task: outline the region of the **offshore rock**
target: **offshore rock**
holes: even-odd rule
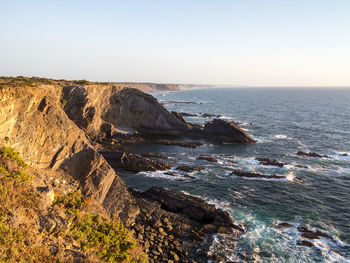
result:
[[[117,169],[121,169],[138,173],[144,171],[149,171],[166,170],[172,167],[173,165],[167,162],[154,160],[135,154],[131,153],[117,152],[103,152],[102,154],[113,168]]]
[[[247,134],[244,130],[240,129],[236,123],[223,120],[219,119],[214,119],[213,121],[207,122],[204,126],[200,128],[196,127],[193,128],[187,133],[192,137],[204,138],[209,140],[230,143],[241,143],[245,144],[257,142],[252,137]]]

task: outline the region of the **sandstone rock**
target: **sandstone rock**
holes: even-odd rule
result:
[[[186,128],[186,124],[179,120],[158,103],[156,99],[150,95],[133,88],[121,88],[116,85],[104,86],[85,85],[76,87],[68,86],[64,88],[64,92],[67,99],[65,110],[70,118],[81,128],[88,133],[91,138],[95,139],[103,132],[108,137],[120,132],[125,127],[131,128],[147,133],[151,131],[154,134],[171,133],[175,135]]]
[[[119,212],[127,208],[133,199],[128,192],[125,184],[116,174],[100,154],[96,152],[83,132],[78,128],[76,124],[69,119],[62,108],[60,100],[62,96],[61,87],[54,85],[40,85],[36,87],[6,87],[0,89],[0,145],[4,145],[12,147],[16,149],[27,163],[37,168],[46,169],[51,169],[57,171],[63,171],[72,178],[79,181],[84,193],[93,197],[102,204],[105,200],[105,198],[113,183],[119,186],[113,189],[118,189],[116,193],[120,193],[124,198],[119,198],[115,204],[110,203],[109,205],[118,207]]]
[[[82,86],[65,86],[63,90],[67,102],[64,108],[68,116],[82,129],[83,129],[90,139],[95,140],[101,137],[109,137],[118,136],[121,134],[131,134],[137,131],[142,134],[143,137],[152,139],[156,136],[185,136],[208,139],[221,142],[242,143],[251,143],[256,141],[248,135],[233,122],[228,122],[223,120],[217,119],[207,123],[203,127],[188,123],[184,120],[180,114],[176,112],[170,113],[153,97],[138,90],[130,88],[123,88],[116,85],[84,85]],[[180,146],[189,147],[185,143]]]

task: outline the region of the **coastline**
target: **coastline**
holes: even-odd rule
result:
[[[208,253],[208,248],[204,241],[213,234],[220,233],[230,234],[233,238],[245,231],[244,227],[235,224],[229,215],[200,199],[184,194],[160,188],[153,188],[141,193],[128,188],[112,168],[127,169],[135,169],[135,165],[139,167],[137,171],[157,170],[172,167],[170,163],[124,152],[124,145],[158,141],[193,148],[194,142],[184,145],[180,138],[198,137],[207,140],[215,140],[239,143],[254,143],[251,138],[235,124],[220,120],[216,120],[203,127],[187,123],[178,113],[170,113],[157,102],[153,97],[135,89],[113,83],[91,83],[84,81],[59,81],[35,78],[3,78],[0,89],[2,99],[0,101],[2,109],[0,120],[1,146],[14,147],[31,167],[45,171],[57,171],[64,174],[78,183],[83,194],[96,200],[110,217],[116,213],[133,234],[148,256],[150,262],[168,261],[193,262],[206,262],[210,259],[218,262],[222,260],[218,255]],[[156,86],[161,90],[165,88],[172,90],[175,86]],[[183,167],[183,169],[196,169],[192,167]],[[46,142],[38,145],[38,140]],[[139,89],[144,89],[141,83]],[[108,164],[103,156],[107,157]]]

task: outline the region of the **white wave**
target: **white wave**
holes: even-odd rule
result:
[[[290,181],[287,177],[282,175],[284,177],[282,178],[271,178],[257,177],[253,177],[237,176],[235,175],[230,173],[230,177],[231,176],[235,178],[239,178],[247,180],[264,181],[271,181],[282,182],[280,181],[285,182]],[[267,174],[266,176],[268,176]],[[294,181],[294,178],[293,179]]]
[[[249,225],[252,226],[246,233],[242,235],[238,243],[238,247],[235,252],[245,251],[245,247],[241,247],[241,244],[249,244],[250,250],[244,253],[247,254],[253,259],[260,257],[260,262],[313,262],[314,259],[317,263],[320,259],[317,255],[320,250],[322,254],[322,262],[350,262],[349,258],[337,252],[348,245],[341,241],[337,237],[327,238],[321,237],[318,239],[305,239],[302,234],[298,229],[299,224],[291,222],[287,223],[291,225],[287,227],[277,228],[273,225],[283,222],[278,221],[271,225],[267,225],[262,221],[260,221],[253,217],[249,218]],[[314,245],[313,247],[309,247],[301,245],[302,240],[308,241]],[[318,230],[307,225],[307,228],[313,231],[317,231]],[[284,259],[280,257],[284,255],[288,256]],[[268,252],[268,256],[265,258],[265,252]]]
[[[223,119],[232,120],[234,119],[234,117],[228,116],[220,116],[219,119]]]
[[[223,255],[225,262],[239,262],[239,257],[235,254],[235,250],[237,243],[237,241],[234,235],[222,234],[215,234],[210,236],[204,241],[204,245],[208,245],[208,256],[215,254]],[[212,260],[208,260],[208,263],[214,262]]]
[[[348,161],[350,161],[350,152],[337,152],[334,154],[327,155],[330,157],[334,159]]]
[[[293,182],[295,178],[295,177],[294,173],[290,172],[292,173],[288,173],[286,176],[286,179],[291,182]]]
[[[147,171],[139,172],[140,175],[143,175],[149,177],[161,178],[174,181],[186,181],[195,179],[197,177],[193,176],[197,173],[197,171],[190,173],[186,173],[178,171],[173,168],[163,171]],[[168,174],[166,173],[172,173],[172,175]]]
[[[276,138],[279,139],[295,139],[293,138],[283,134],[277,134],[273,136]]]
[[[254,141],[255,139],[257,143],[263,143],[270,142],[272,141],[266,138],[252,135],[249,136],[253,137]]]

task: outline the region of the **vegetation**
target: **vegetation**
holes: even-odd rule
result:
[[[56,82],[55,80],[46,78],[33,77],[29,78],[30,77],[17,76],[19,77],[0,77],[0,88],[5,87],[34,87],[40,84],[55,84]]]
[[[34,192],[30,186],[31,176],[22,171],[25,164],[18,154],[12,149],[8,147],[2,147],[0,153],[0,262],[61,262],[59,255],[53,256],[48,249],[34,242],[36,238],[30,230],[32,228],[30,220],[22,222],[15,222],[25,218],[32,218],[35,210],[38,204],[38,193]],[[12,163],[10,169],[4,164]]]
[[[0,156],[6,159],[16,161],[19,166],[24,167],[28,165],[20,158],[19,153],[20,152],[17,152],[13,149],[9,147],[1,147],[0,150]]]
[[[136,241],[132,237],[118,217],[112,220],[95,213],[87,212],[91,209],[86,199],[79,190],[57,198],[55,205],[59,205],[63,207],[66,213],[71,216],[70,220],[71,224],[68,233],[65,237],[67,239],[72,238],[79,242],[81,249],[85,252],[96,255],[97,257],[106,262],[147,262],[147,258],[136,245]]]
[[[80,251],[84,258],[81,262],[147,262],[147,256],[143,253],[141,248],[136,241],[118,218],[111,219],[104,216],[102,212],[95,209],[96,204],[91,200],[86,198],[79,190],[63,195],[56,194],[54,203],[48,205],[46,213],[42,214],[38,206],[42,203],[40,194],[32,184],[32,177],[23,171],[25,164],[16,151],[8,147],[1,147],[0,152],[0,263],[5,262],[69,262],[63,253],[64,249],[59,252],[52,253],[48,244],[43,243],[43,240],[64,240],[66,245],[74,244],[76,250]],[[47,231],[39,225],[35,218],[46,221],[45,217],[58,216],[65,226],[52,231]]]

